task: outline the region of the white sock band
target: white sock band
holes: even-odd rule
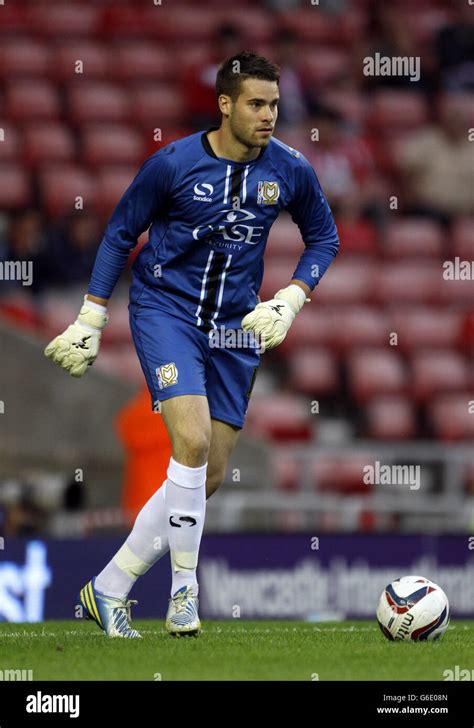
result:
[[[204,465],[194,468],[185,465],[177,462],[171,457],[167,472],[167,478],[179,486],[193,489],[201,487],[206,483],[207,461]]]
[[[121,570],[131,577],[136,578],[146,573],[151,568],[152,564],[146,563],[136,556],[129,547],[127,543],[124,543],[114,557],[113,560]]]

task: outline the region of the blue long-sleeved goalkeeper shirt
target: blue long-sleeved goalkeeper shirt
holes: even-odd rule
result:
[[[143,247],[134,264],[130,300],[160,309],[207,329],[220,326],[239,327],[242,317],[255,307],[264,269],[263,258],[270,228],[281,210],[286,209],[300,230],[305,246],[295,270],[288,270],[288,281],[293,278],[306,282],[311,290],[317,285],[339,248],[339,241],[334,220],[314,170],[302,154],[274,138],[254,161],[243,163],[217,157],[210,146],[206,132],[198,132],[168,145],[146,160],[114,211],[99,247],[88,291],[95,296],[109,298],[139,235],[149,228],[149,242]]]

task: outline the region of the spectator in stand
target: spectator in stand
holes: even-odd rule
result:
[[[430,127],[425,127],[400,144],[398,156],[400,168],[404,182],[406,211],[410,214],[433,217],[445,223],[449,223],[455,215],[474,215],[474,147],[468,136],[472,121],[469,114],[472,109],[472,97],[465,94],[443,94],[438,100],[439,123]]]
[[[20,280],[5,280],[5,272],[0,283],[0,296],[11,294],[13,290],[18,290],[39,294],[49,282],[49,264],[42,215],[37,209],[27,208],[13,214],[10,219],[4,239],[0,243],[1,258],[2,263],[20,261],[31,264],[31,282],[29,282],[29,275]]]
[[[280,94],[278,121],[278,129],[281,134],[285,127],[290,127],[305,120],[311,107],[311,99],[305,83],[304,78],[299,66],[301,56],[299,40],[297,35],[289,29],[283,29],[277,34],[275,57],[276,61],[280,66],[280,80],[279,84]]]
[[[362,136],[353,131],[348,130],[343,117],[338,111],[326,106],[320,106],[314,115],[296,129],[294,134],[281,136],[284,141],[297,148],[305,155],[316,170],[332,210],[338,218],[354,219],[361,216],[378,219],[382,213],[388,194],[384,181],[377,172],[371,148]],[[316,129],[319,138],[312,139]]]
[[[454,0],[454,13],[453,22],[441,29],[436,40],[437,57],[440,70],[440,78],[441,86],[448,90],[474,90],[474,26],[472,5],[465,0]]]
[[[80,285],[87,281],[94,263],[100,234],[98,219],[94,213],[83,211],[73,211],[53,234],[50,247],[51,267],[53,282],[66,286]]]
[[[360,64],[365,57],[374,57],[377,52],[381,57],[402,57],[412,58],[420,55],[413,33],[402,10],[391,3],[375,2],[372,6],[368,24],[367,40],[363,42],[359,50]],[[426,88],[431,90],[432,80],[425,70],[416,84],[411,81],[409,75],[377,75],[364,77],[369,88],[381,87],[402,88],[415,92]]]
[[[218,66],[224,59],[240,52],[245,44],[239,29],[231,24],[224,24],[218,28],[214,42],[212,43],[213,49],[206,63],[195,68],[190,69],[185,77],[183,94],[188,106],[187,116],[190,124],[196,131],[207,128],[214,124],[218,126],[220,122],[215,94],[215,79]]]

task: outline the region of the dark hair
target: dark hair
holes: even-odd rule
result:
[[[263,80],[275,81],[279,84],[280,74],[280,70],[278,66],[262,56],[247,52],[242,52],[225,60],[219,67],[216,79],[216,94],[218,98],[222,93],[230,96],[234,102],[239,97],[241,82],[248,78],[255,78]]]

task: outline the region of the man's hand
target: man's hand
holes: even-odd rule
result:
[[[245,331],[252,331],[256,334],[263,349],[271,349],[279,345],[284,339],[295,317],[306,301],[310,300],[299,286],[291,283],[287,288],[279,290],[271,300],[257,304],[254,310],[247,314],[242,320],[241,325]]]
[[[44,351],[45,355],[50,358],[68,372],[72,377],[81,377],[94,362],[98,353],[102,330],[108,322],[108,318],[105,307],[90,301],[85,297],[78,318],[61,334],[55,337],[47,346]]]

